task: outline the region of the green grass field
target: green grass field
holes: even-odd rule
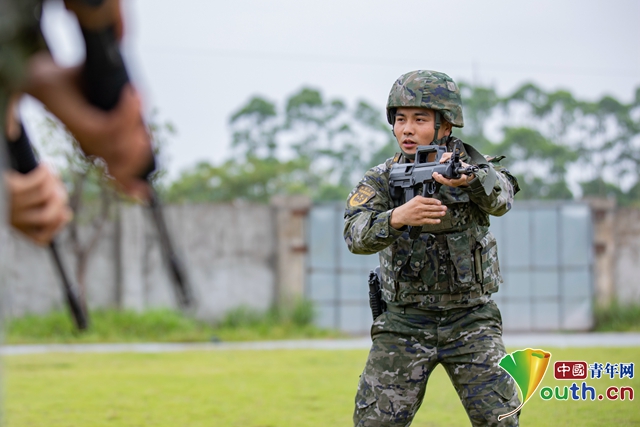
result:
[[[311,304],[307,301],[299,301],[289,309],[271,309],[264,311],[241,307],[230,310],[215,325],[194,319],[182,313],[166,309],[157,309],[140,312],[121,310],[95,310],[90,313],[90,328],[82,332],[77,331],[67,311],[52,312],[44,315],[29,315],[8,320],[5,330],[5,344],[96,343],[152,342],[195,342],[222,341],[243,341],[339,337],[344,335],[337,331],[318,328],[312,324],[314,312]]]
[[[5,426],[10,427],[144,426],[165,427],[232,426],[243,427],[273,427],[350,426],[357,381],[367,355],[367,350],[292,350],[238,351],[217,351],[153,354],[54,354],[4,357],[4,380]],[[640,426],[640,396],[634,401],[543,401],[537,393],[523,408],[521,426]],[[419,427],[469,426],[469,422],[444,371],[439,367],[431,378],[424,403],[413,425]],[[579,360],[617,363],[640,362],[640,349],[544,349],[552,353],[552,360]],[[600,394],[610,385],[629,386],[640,392],[640,373],[636,372],[634,379],[587,380]],[[551,365],[542,384],[552,387],[566,383],[553,379]]]

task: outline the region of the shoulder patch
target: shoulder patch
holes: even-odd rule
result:
[[[348,203],[350,207],[355,207],[360,206],[364,204],[368,201],[376,194],[375,190],[371,187],[364,184],[360,184],[354,194],[349,198]]]

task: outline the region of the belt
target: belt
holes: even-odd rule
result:
[[[387,304],[387,311],[403,314],[408,314],[423,315],[425,316],[435,312],[432,310],[421,309],[409,306],[409,307],[405,306],[401,306],[389,304]]]
[[[425,302],[432,304],[443,302],[469,300],[482,297],[486,293],[479,291],[472,292],[453,294],[425,295]],[[428,308],[423,309],[410,306],[403,306],[387,303],[387,310],[391,312],[405,314],[429,315],[439,311]]]

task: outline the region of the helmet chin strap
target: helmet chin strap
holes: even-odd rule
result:
[[[403,152],[403,157],[410,160],[415,160],[416,154],[417,153],[410,154],[401,149],[402,154]]]
[[[441,115],[438,111],[434,111],[435,118],[434,131],[434,138],[430,145],[439,145],[438,142],[438,136],[439,130],[441,126]]]

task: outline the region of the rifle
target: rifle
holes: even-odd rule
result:
[[[98,30],[84,28],[80,23],[86,47],[86,58],[83,73],[83,78],[86,96],[90,103],[106,111],[111,110],[117,103],[123,88],[130,80],[120,49],[114,26],[108,26]],[[151,183],[150,178],[156,167],[153,155],[150,163],[140,178],[149,184],[150,194],[148,205],[158,232],[162,253],[169,267],[179,305],[184,308],[189,307],[193,301],[192,292],[186,281],[183,268],[174,250],[165,222],[160,201],[156,192]],[[104,2],[100,0],[80,0],[87,5],[93,7],[98,7]]]
[[[76,288],[72,284],[67,274],[58,251],[56,241],[52,240],[49,245],[49,249],[52,256],[60,277],[67,305],[78,330],[85,330],[88,326],[88,315],[80,301]],[[23,126],[21,126],[21,133],[19,138],[15,141],[8,143],[9,152],[12,168],[18,172],[23,174],[27,174],[36,168],[38,164],[31,147],[30,141]]]
[[[441,185],[434,180],[433,173],[438,173],[447,178],[456,179],[463,174],[475,173],[480,169],[476,166],[463,167],[459,157],[462,151],[460,140],[458,141],[449,160],[443,163],[439,163],[442,156],[446,151],[446,147],[433,145],[418,146],[414,163],[396,163],[392,165],[389,181],[391,196],[396,206],[400,206],[420,194],[424,197],[432,197]],[[422,226],[409,226],[410,239],[416,239],[421,233]]]

